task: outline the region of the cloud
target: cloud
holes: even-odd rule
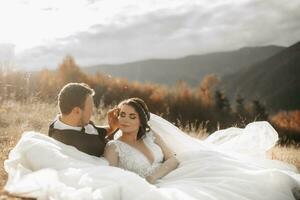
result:
[[[14,54],[15,50],[14,52],[15,45],[14,44],[6,43],[0,43],[0,63],[9,63],[13,62],[13,61],[15,57],[15,52]]]
[[[101,23],[91,26],[88,30],[75,33],[67,37],[59,38],[49,44],[29,49],[19,54],[18,55],[18,62],[23,65],[31,68],[36,67],[44,67],[55,68],[61,61],[64,56],[68,54],[74,56],[76,60],[80,65],[85,66],[104,63],[120,63],[151,58],[171,58],[180,57],[191,54],[200,54],[215,51],[223,51],[235,49],[247,46],[258,46],[274,44],[279,45],[290,45],[300,40],[300,26],[299,22],[300,18],[300,3],[296,0],[292,0],[288,1],[283,4],[275,0],[263,1],[258,0],[238,1],[215,1],[215,3],[197,3],[198,1],[178,5],[173,7],[159,6],[156,9],[152,8],[144,12],[130,12],[126,11],[116,14],[109,23]],[[93,4],[101,3],[103,1],[89,1]],[[128,9],[132,10],[133,8],[129,6]]]

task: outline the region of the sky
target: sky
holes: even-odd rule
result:
[[[72,55],[81,67],[99,64],[114,64],[154,58],[176,58],[190,55],[221,51],[228,51],[250,46],[259,46],[272,45],[289,46],[300,41],[300,0],[162,0],[30,0],[0,0],[0,65],[8,64],[22,69],[37,70],[43,68],[53,69],[58,66],[66,55]]]

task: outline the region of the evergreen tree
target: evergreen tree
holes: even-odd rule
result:
[[[230,112],[231,108],[230,110],[230,104],[228,99],[220,90],[216,90],[215,93],[215,106],[218,111],[224,112],[227,113],[225,112]]]
[[[252,103],[252,115],[254,116],[255,120],[261,121],[262,120],[267,120],[268,118],[268,116],[265,106],[260,103],[259,100],[253,100]]]

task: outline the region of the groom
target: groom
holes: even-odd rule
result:
[[[51,124],[49,128],[48,135],[53,138],[68,145],[71,145],[75,147],[79,150],[85,153],[96,156],[102,156],[107,141],[112,138],[118,127],[117,110],[113,109],[108,112],[108,119],[109,125],[104,127],[96,126],[90,119],[92,115],[94,105],[93,100],[94,90],[84,83],[69,83],[62,88],[58,96],[58,104],[60,113]]]

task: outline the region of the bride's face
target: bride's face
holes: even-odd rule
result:
[[[138,114],[133,107],[129,105],[124,104],[120,106],[120,110],[118,119],[119,121],[119,126],[120,130],[124,133],[138,132],[140,125],[140,119]]]

